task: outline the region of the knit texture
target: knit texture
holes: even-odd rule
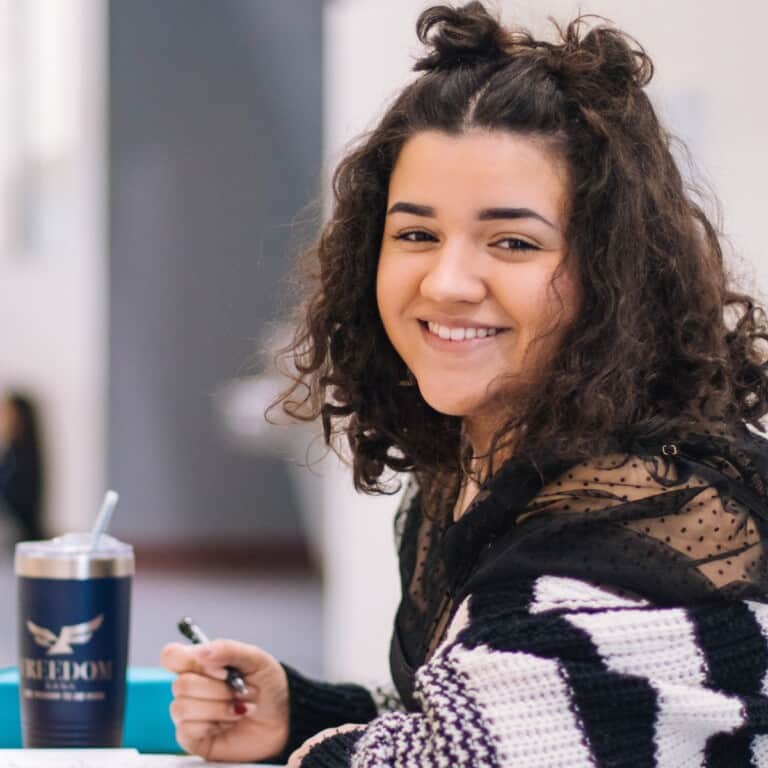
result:
[[[687,607],[654,607],[645,601],[627,598],[583,581],[560,577],[547,576],[469,596],[433,657],[416,672],[416,696],[421,712],[388,712],[371,721],[348,756],[350,740],[346,735],[332,736],[310,752],[301,766],[351,765],[357,768],[455,766],[508,766],[516,768],[644,767],[653,766],[675,768],[768,766],[768,660],[768,606],[755,602],[709,602]],[[335,749],[334,763],[327,761]]]
[[[365,731],[361,729],[356,731],[348,731],[326,739],[310,749],[306,758],[302,762],[303,766],[310,764],[316,768],[337,768],[341,766],[349,765],[357,742]]]
[[[354,684],[329,684],[308,679],[286,664],[282,664],[287,676],[289,693],[290,719],[290,730],[288,742],[283,753],[274,759],[278,762],[286,762],[291,753],[311,737],[323,730],[352,722],[367,723],[377,716],[378,710],[371,692],[362,686]],[[334,755],[342,747],[329,746]]]

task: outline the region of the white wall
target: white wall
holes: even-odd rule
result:
[[[39,35],[27,40],[26,56],[18,34],[20,4],[3,0],[0,4],[0,72],[0,122],[3,132],[0,147],[0,392],[9,387],[23,387],[39,399],[48,471],[46,520],[52,532],[89,527],[103,490],[104,354],[106,343],[104,221],[104,104],[102,82],[105,72],[103,30],[105,7],[100,0],[73,0],[42,12],[42,0],[29,0],[24,6],[28,21],[43,20]],[[21,182],[39,171],[51,206],[44,205],[47,220],[41,242],[29,249],[16,234]]]
[[[768,206],[768,152],[766,145],[768,101],[764,99],[765,48],[764,31],[768,22],[768,6],[758,0],[737,0],[725,6],[712,0],[644,0],[533,0],[499,3],[504,21],[544,29],[549,15],[566,22],[578,10],[604,15],[638,39],[652,56],[657,69],[651,91],[673,130],[688,141],[698,164],[723,203],[725,230],[738,252],[744,256],[746,273],[755,272],[764,291],[768,286],[768,266],[762,223]],[[383,679],[388,675],[387,648],[398,589],[391,526],[396,499],[358,497],[351,490],[349,473],[339,469],[326,488],[326,669],[333,678]],[[374,123],[384,106],[410,76],[413,57],[421,51],[413,29],[420,10],[433,3],[404,0],[335,0],[326,6],[325,123],[325,151],[329,173],[351,139]],[[746,286],[753,291],[757,288],[751,280]]]

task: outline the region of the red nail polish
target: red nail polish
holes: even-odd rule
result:
[[[247,707],[245,703],[241,701],[235,701],[234,706],[234,710],[236,714],[240,715],[244,715],[247,711]]]

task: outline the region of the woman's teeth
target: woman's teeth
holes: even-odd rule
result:
[[[483,327],[451,328],[446,327],[434,322],[428,322],[427,325],[430,332],[445,340],[462,341],[466,339],[483,338],[487,336],[492,336],[504,330],[503,328],[487,328]]]

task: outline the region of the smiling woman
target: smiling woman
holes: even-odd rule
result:
[[[750,297],[734,292],[726,281],[718,233],[683,182],[646,90],[652,62],[635,40],[599,19],[576,18],[553,43],[501,25],[479,2],[426,9],[419,18],[418,35],[428,49],[415,68],[423,74],[403,89],[373,131],[342,161],[334,177],[334,211],[306,258],[311,282],[289,356],[297,374],[279,403],[297,419],[321,418],[329,445],[340,435],[349,445],[356,488],[384,493],[392,470],[412,473],[395,524],[402,592],[391,640],[390,665],[395,691],[312,681],[255,647],[222,640],[207,650],[168,646],[164,661],[179,674],[173,711],[179,744],[211,759],[290,757],[289,766],[509,766],[514,768],[668,766],[768,766],[768,444],[756,429],[768,410],[766,316]],[[223,682],[225,664],[242,668],[251,693],[235,701]]]
[[[576,313],[575,281],[564,265],[567,173],[561,158],[536,139],[504,132],[477,130],[456,137],[431,130],[418,133],[403,146],[390,178],[387,215],[377,271],[377,300],[381,320],[390,343],[414,375],[422,397],[435,411],[460,417],[476,454],[488,452],[499,408],[495,395],[514,380],[523,387],[547,352],[553,353],[563,329]]]

